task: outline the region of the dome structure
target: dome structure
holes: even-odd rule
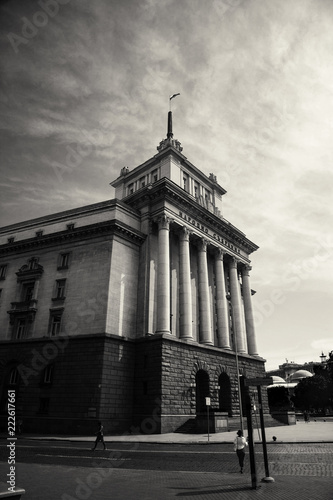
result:
[[[273,385],[281,384],[281,383],[285,384],[286,382],[282,377],[278,376],[273,376],[271,377],[273,380]]]
[[[290,381],[293,382],[298,382],[304,378],[308,378],[313,376],[313,374],[306,370],[298,370],[292,374],[290,378]]]

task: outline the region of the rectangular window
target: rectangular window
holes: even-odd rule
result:
[[[22,339],[26,337],[27,331],[27,319],[25,318],[20,318],[17,320],[16,327],[16,331],[15,338],[18,339]]]
[[[13,368],[10,373],[9,381],[9,385],[17,385],[19,380],[19,374],[17,368]]]
[[[58,265],[57,269],[68,269],[69,265],[69,261],[70,253],[61,253],[59,256],[58,261]]]
[[[36,282],[30,282],[28,283],[23,283],[22,286],[22,301],[25,302],[30,302],[33,298],[35,283]]]
[[[4,280],[6,277],[7,268],[7,264],[3,265],[1,265],[0,268],[0,280]]]
[[[128,190],[128,194],[133,194],[134,190],[134,186],[132,182],[130,185],[129,183]]]
[[[144,187],[145,185],[145,177],[141,177],[143,178],[140,178],[140,187]]]
[[[151,176],[152,180],[152,183],[156,182],[158,179],[158,173],[156,169],[154,170],[153,170],[151,175],[152,177]]]
[[[195,182],[194,185],[194,194],[195,198],[198,198],[199,196],[199,186],[197,182]]]
[[[56,281],[55,298],[58,299],[64,299],[65,297],[65,291],[66,279],[60,279]]]
[[[46,384],[51,384],[53,380],[53,365],[49,365],[45,368],[43,376],[43,383]]]
[[[56,336],[60,334],[61,329],[61,325],[63,309],[62,310],[52,311],[51,311],[50,315],[49,328],[49,332],[50,336]]]

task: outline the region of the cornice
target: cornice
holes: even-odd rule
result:
[[[225,219],[220,218],[197,203],[194,197],[185,191],[173,182],[166,178],[163,178],[152,185],[148,186],[133,194],[127,202],[130,206],[139,209],[148,204],[152,207],[157,202],[161,200],[166,200],[172,202],[178,209],[187,213],[205,225],[218,232],[223,236],[232,240],[246,252],[251,253],[259,248],[256,244],[249,240],[246,235]]]
[[[205,174],[189,161],[186,156],[181,153],[181,152],[171,145],[169,145],[151,158],[146,161],[124,175],[121,175],[116,179],[110,183],[111,186],[116,187],[126,181],[127,182],[137,177],[141,170],[145,171],[153,166],[158,166],[163,159],[171,155],[177,159],[181,165],[186,167],[188,171],[193,173],[204,183],[210,186],[214,190],[224,195],[227,191],[219,185],[217,181],[213,180]]]
[[[141,216],[138,212],[127,204],[121,200],[115,199],[108,200],[94,204],[89,205],[47,215],[41,217],[20,222],[0,228],[0,235],[12,233],[40,226],[51,223],[58,223],[62,221],[67,222],[72,221],[73,218],[83,217],[87,215],[109,211],[112,209],[119,207],[132,215]]]
[[[146,237],[144,234],[136,230],[116,219],[113,220],[94,224],[49,234],[39,237],[35,237],[22,240],[8,244],[8,243],[0,246],[0,255],[8,255],[34,249],[44,248],[59,244],[63,244],[71,241],[75,242],[84,239],[92,239],[107,234],[117,234],[126,239],[139,245],[143,242]]]

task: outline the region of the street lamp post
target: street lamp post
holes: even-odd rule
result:
[[[233,332],[234,343],[235,353],[236,366],[237,374],[238,398],[239,400],[240,418],[240,425],[242,433],[243,433],[244,429],[243,422],[243,415],[242,402],[241,387],[240,383],[239,366],[238,354],[237,337],[236,324],[234,318],[234,312],[230,294],[227,294],[226,297],[231,307],[232,322]]]

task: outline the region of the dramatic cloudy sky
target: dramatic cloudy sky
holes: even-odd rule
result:
[[[175,137],[180,140],[188,159],[207,174],[216,173],[219,182],[228,192],[224,198],[224,216],[261,247],[252,257],[252,287],[257,290],[255,301],[259,353],[267,359],[267,369],[273,368],[287,360],[298,362],[318,360],[321,353],[333,349],[333,286],[332,188],[333,174],[333,2],[328,0],[100,0],[94,2],[86,0],[9,0],[0,2],[1,42],[0,52],[1,74],[0,103],[1,119],[1,226],[27,219],[112,198],[113,192],[109,185],[124,165],[133,168],[156,153],[156,147],[165,134],[169,94],[182,93],[173,103]]]

